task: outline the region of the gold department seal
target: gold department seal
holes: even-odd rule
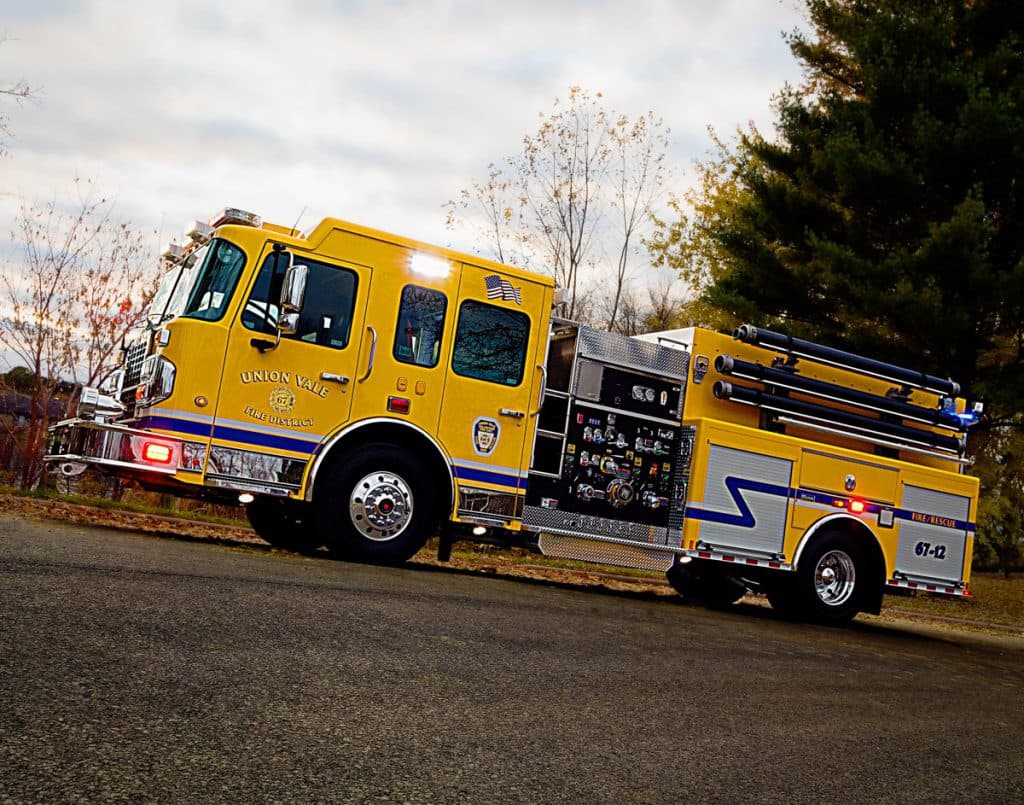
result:
[[[269,404],[272,409],[279,413],[290,413],[294,408],[296,399],[295,395],[288,387],[282,386],[278,386],[271,391],[269,399]]]

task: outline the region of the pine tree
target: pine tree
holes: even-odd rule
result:
[[[807,0],[810,29],[788,35],[789,46],[804,68],[804,84],[783,89],[776,98],[778,136],[772,141],[751,129],[703,170],[719,180],[705,184],[693,230],[711,244],[720,264],[711,268],[705,302],[732,316],[959,379],[976,395],[997,399],[1008,412],[1024,390],[1024,187],[1024,9],[1014,0]]]

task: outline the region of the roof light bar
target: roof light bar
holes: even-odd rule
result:
[[[225,208],[209,220],[209,225],[214,228],[232,224],[250,226],[258,228],[262,226],[262,218],[257,214],[236,208]]]
[[[185,237],[199,244],[203,244],[210,240],[214,232],[214,227],[209,224],[197,220],[187,226],[184,233]]]
[[[173,264],[178,264],[184,261],[187,256],[187,252],[184,246],[172,243],[168,243],[161,252],[161,258]]]

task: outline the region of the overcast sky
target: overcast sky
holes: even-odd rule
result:
[[[38,93],[19,107],[0,97],[13,134],[0,164],[0,233],[11,231],[20,196],[32,201],[74,199],[73,178],[91,179],[117,200],[117,215],[141,226],[162,228],[166,241],[192,219],[208,217],[225,205],[248,208],[273,221],[308,229],[328,214],[432,242],[470,248],[472,234],[445,231],[442,205],[503,157],[518,152],[523,135],[536,131],[539,116],[573,85],[604,93],[606,105],[635,118],[652,109],[671,129],[672,190],[681,194],[692,179],[692,161],[709,151],[708,124],[727,134],[751,120],[768,130],[771,124],[770,98],[786,82],[799,81],[799,71],[781,36],[801,22],[795,0],[631,0],[616,3],[563,0],[522,0],[518,3],[291,0],[129,2],[125,0],[0,0],[0,30],[9,38],[0,48],[0,80],[5,86],[23,78]]]

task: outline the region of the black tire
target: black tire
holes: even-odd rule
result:
[[[797,599],[796,579],[795,574],[789,573],[783,578],[773,579],[763,585],[764,591],[773,610],[783,617],[794,618],[801,614],[801,607]]]
[[[695,562],[674,565],[666,574],[668,581],[680,596],[690,602],[713,608],[725,608],[737,602],[747,591],[747,587],[741,580],[729,573],[725,567],[718,567],[719,563],[695,561]]]
[[[860,611],[868,576],[865,562],[856,542],[847,535],[836,533],[826,533],[812,542],[801,557],[790,593],[794,607],[798,609],[802,617],[812,621],[829,625],[839,625],[847,623]]]
[[[314,506],[317,532],[334,555],[347,560],[379,564],[400,564],[413,556],[437,530],[440,507],[437,487],[414,454],[391,445],[382,443],[366,445],[330,465],[317,485]]]
[[[252,527],[260,538],[277,548],[303,553],[313,552],[324,543],[319,539],[313,526],[309,505],[302,502],[264,497],[258,497],[246,506],[246,513]]]

